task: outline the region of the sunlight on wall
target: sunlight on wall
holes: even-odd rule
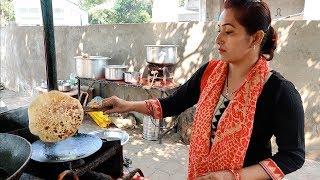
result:
[[[318,138],[313,137],[312,132],[305,132],[305,145],[307,146],[311,146],[317,144],[319,144],[320,142],[320,137],[316,137]]]
[[[29,48],[28,41],[28,34],[26,34],[25,37],[25,46],[27,50],[29,55],[31,55],[30,46]]]
[[[119,39],[118,35],[115,39],[116,45],[117,43],[118,45]]]
[[[291,28],[293,27],[294,23],[293,21],[290,26],[289,24],[288,28],[287,26],[286,28],[282,27],[278,28],[279,37],[278,42],[278,44],[276,52],[279,53],[280,53],[280,52],[282,48],[283,47],[287,46],[288,42],[289,33]]]
[[[187,40],[184,53],[183,54],[184,57],[188,56],[189,54],[193,52],[200,46],[201,42],[199,39],[203,39],[205,35],[203,32],[203,24],[199,25],[200,24],[194,24],[190,29],[187,35],[190,37]],[[194,43],[197,42],[197,44]]]
[[[310,90],[306,87],[308,86],[305,86],[301,88],[299,92],[300,93],[303,104],[304,111],[306,111],[307,107],[308,109],[309,101],[307,101],[315,95],[315,92],[309,91]]]
[[[86,31],[85,33],[84,31],[81,37],[83,39],[84,39],[86,35]]]
[[[314,66],[317,62],[318,61],[313,61],[310,57],[307,61],[308,68],[309,67],[310,67]]]

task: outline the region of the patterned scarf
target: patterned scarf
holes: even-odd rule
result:
[[[253,123],[257,100],[263,88],[264,83],[268,75],[269,69],[265,58],[261,56],[254,66],[250,69],[245,78],[245,81],[234,95],[227,108],[220,119],[214,138],[213,143],[210,142],[211,134],[211,125],[214,114],[213,113],[223,89],[228,72],[228,63],[219,60],[208,78],[206,85],[201,94],[198,103],[193,124],[189,156],[188,180],[192,180],[207,173],[223,170],[238,170],[242,168],[245,156],[249,143],[253,127]]]

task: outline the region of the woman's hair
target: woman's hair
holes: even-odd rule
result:
[[[259,0],[226,0],[224,4],[224,8],[226,9],[230,8],[234,10],[235,14],[235,17],[240,24],[244,27],[249,35],[252,35],[261,29],[265,34],[263,41],[262,39],[261,49],[260,53],[269,56],[267,59],[268,61],[272,60],[274,55],[274,51],[277,46],[277,33],[271,25],[271,18],[270,11],[266,3]]]

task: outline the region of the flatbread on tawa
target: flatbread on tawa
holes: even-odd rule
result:
[[[78,100],[58,91],[50,91],[50,92],[42,94],[32,101],[28,109],[29,123],[29,128],[31,133],[38,136],[42,141],[49,142],[55,142],[60,141],[75,134],[79,128],[82,122],[84,114],[83,108]]]

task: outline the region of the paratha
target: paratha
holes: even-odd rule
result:
[[[29,123],[29,128],[31,133],[38,136],[42,141],[49,142],[55,142],[60,141],[75,134],[79,128],[82,122],[84,114],[83,108],[78,100],[58,91],[50,91],[50,92],[42,94],[35,98],[31,103],[28,109]]]

